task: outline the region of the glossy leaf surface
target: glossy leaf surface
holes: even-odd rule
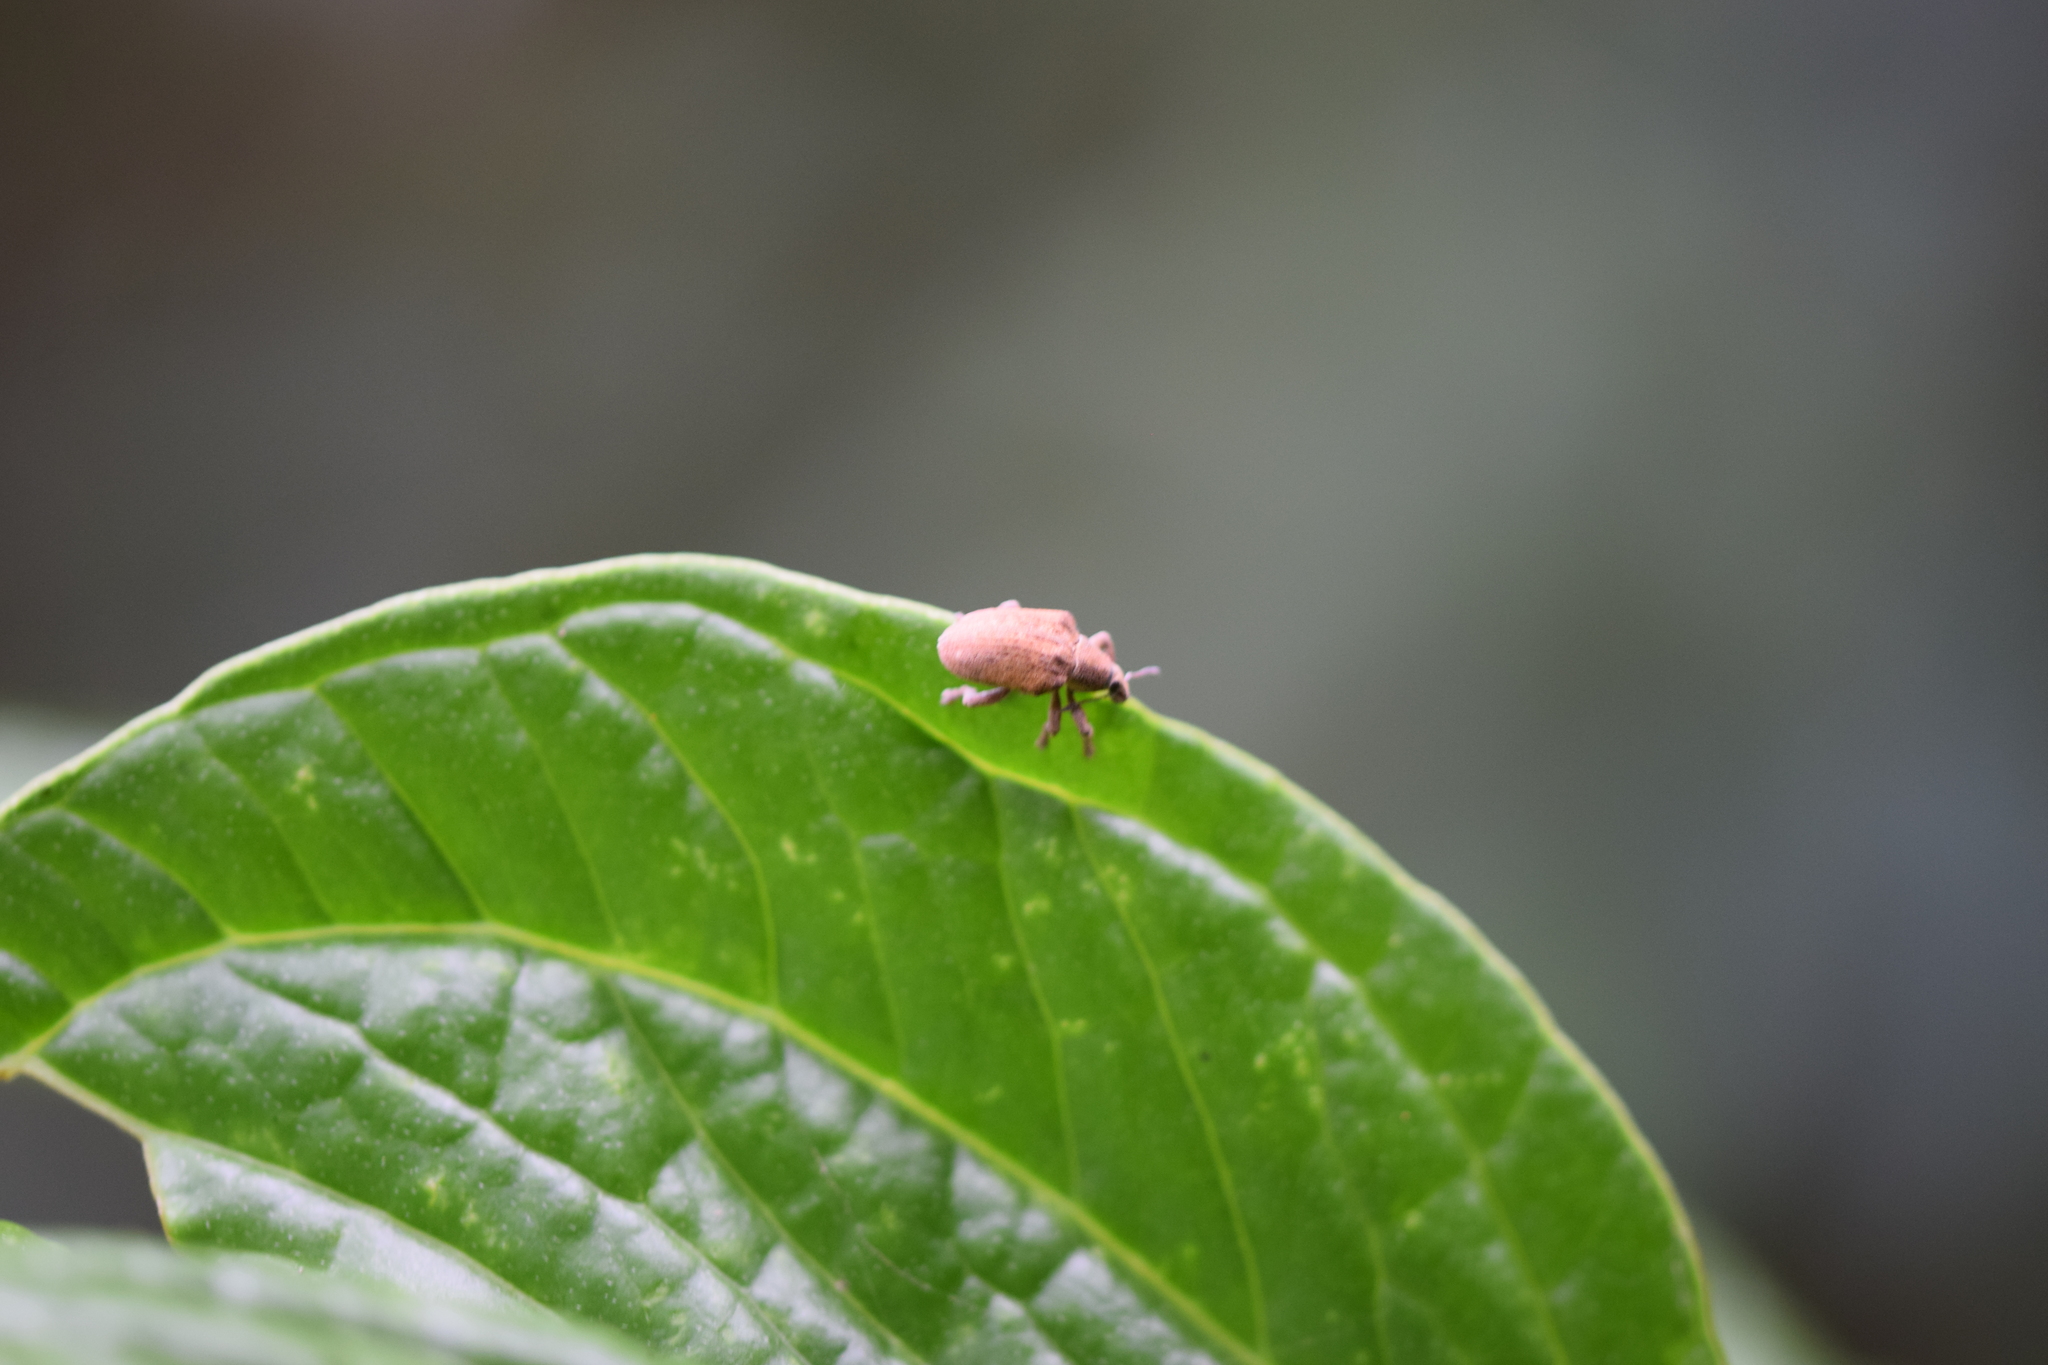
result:
[[[517,1314],[425,1302],[331,1276],[309,1276],[286,1264],[245,1256],[191,1258],[139,1240],[106,1239],[59,1246],[0,1244],[0,1359],[15,1365],[371,1365],[651,1365],[655,1358],[621,1337],[529,1312]]]
[[[222,666],[0,815],[0,1050],[143,1136],[172,1236],[592,1316],[655,1346],[721,1361],[894,1361],[1536,1362],[1716,1360],[1696,1258],[1661,1173],[1617,1106],[1477,932],[1331,813],[1235,750],[1137,707],[1093,706],[1100,756],[1084,762],[1074,735],[1038,751],[1039,705],[940,709],[939,611],[735,561],[680,556],[629,560],[403,597]]]

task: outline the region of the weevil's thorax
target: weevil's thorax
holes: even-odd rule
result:
[[[1071,613],[1061,610],[998,606],[965,613],[943,632],[936,647],[942,664],[955,676],[987,686],[997,686],[1039,696],[1069,683],[1077,648],[1084,643]]]

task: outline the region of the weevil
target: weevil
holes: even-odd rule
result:
[[[1043,749],[1060,730],[1062,714],[1071,714],[1082,737],[1085,758],[1094,756],[1094,731],[1084,714],[1080,692],[1106,692],[1113,703],[1128,701],[1131,680],[1160,672],[1156,665],[1126,672],[1116,664],[1113,640],[1107,630],[1083,637],[1072,614],[1064,610],[1023,608],[1014,598],[995,607],[958,614],[936,643],[939,658],[948,671],[985,689],[967,686],[944,689],[939,699],[942,705],[957,701],[968,707],[991,705],[1015,691],[1035,696],[1050,693],[1050,712],[1036,742]]]

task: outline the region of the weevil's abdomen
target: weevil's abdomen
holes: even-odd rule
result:
[[[965,613],[941,634],[937,647],[941,662],[952,674],[971,682],[1040,696],[1068,683],[1081,637],[1072,614],[1064,610],[998,607]]]

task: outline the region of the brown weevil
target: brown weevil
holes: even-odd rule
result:
[[[1072,614],[1064,610],[1024,608],[1014,599],[995,607],[959,614],[937,640],[938,657],[950,673],[986,688],[967,686],[945,689],[939,698],[942,705],[957,701],[968,707],[994,704],[1014,692],[1051,696],[1050,711],[1036,744],[1043,749],[1059,731],[1062,713],[1071,713],[1081,734],[1085,757],[1093,757],[1093,730],[1082,709],[1079,693],[1106,691],[1112,703],[1128,701],[1131,680],[1160,672],[1156,665],[1126,672],[1116,664],[1112,637],[1106,631],[1083,637]]]

